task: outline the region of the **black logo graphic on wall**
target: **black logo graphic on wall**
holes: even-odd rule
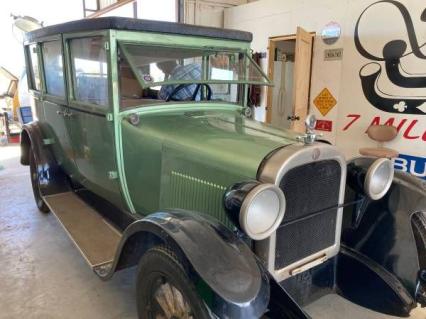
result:
[[[410,94],[410,88],[414,93],[414,89],[422,88],[426,88],[426,74],[412,73],[405,71],[404,66],[400,59],[407,57],[415,57],[426,61],[426,56],[421,49],[426,43],[419,44],[411,15],[405,6],[398,1],[390,0],[382,0],[374,3],[367,7],[361,14],[357,21],[354,35],[355,45],[359,53],[364,57],[372,61],[366,64],[361,68],[359,73],[364,94],[369,103],[382,111],[403,114],[426,114],[426,96],[415,96],[415,94]],[[406,28],[402,32],[406,33],[409,43],[403,40],[397,38],[390,41],[384,45],[381,56],[377,56],[366,49],[362,45],[359,33],[359,27],[361,19],[366,12],[372,7],[383,3],[392,5],[398,9],[403,19]],[[378,80],[382,76],[387,76],[387,80],[401,88],[407,88],[407,95],[395,95],[391,92],[387,92],[380,89]],[[421,22],[426,22],[426,7],[420,17]],[[385,68],[386,74],[382,74],[382,67],[383,63]]]

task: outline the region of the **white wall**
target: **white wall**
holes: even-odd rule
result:
[[[136,3],[136,17],[140,19],[144,19],[162,21],[176,22],[178,17],[177,16],[177,0],[136,0],[136,2],[131,2],[117,7],[98,16],[101,17],[108,17],[113,16],[133,18],[135,17],[134,10],[134,6]]]
[[[225,27],[249,31],[253,33],[253,38],[252,47],[254,51],[261,52],[267,52],[268,42],[269,37],[294,34],[298,25],[302,27],[307,31],[320,33],[320,31],[325,24],[336,19],[336,16],[344,17],[345,11],[345,1],[323,0],[318,1],[313,5],[312,1],[307,1],[289,0],[285,1],[279,0],[263,0],[226,10],[225,15]],[[342,61],[333,61],[328,63],[326,72],[320,70],[324,67],[322,61],[323,51],[326,45],[321,40],[320,35],[317,35],[314,40],[314,48],[312,69],[313,79],[311,86],[311,101],[322,89],[326,85],[338,102],[339,86],[340,81],[333,80],[340,77]],[[265,120],[265,113],[264,109],[266,101],[263,99],[261,108],[256,108],[256,114],[258,120]],[[337,118],[337,112],[338,104],[326,116],[334,122]],[[335,132],[323,132],[326,138],[334,143],[336,139]],[[338,48],[343,46],[344,38],[341,38],[337,43],[326,48]],[[263,59],[262,66],[266,72],[267,69],[267,59]],[[316,116],[320,117],[319,112]],[[267,95],[263,93],[263,97]]]
[[[35,1],[23,0],[5,0],[0,2],[0,41],[2,44],[0,52],[0,65],[3,66],[19,77],[25,65],[23,54],[23,48],[22,44],[19,40],[20,36],[19,29],[14,34],[12,31],[12,19],[9,14],[32,16],[40,21],[44,21],[45,26],[83,18],[82,0],[70,0],[66,1],[48,0],[39,0]]]
[[[138,12],[137,16],[141,19],[147,19],[163,21],[169,21],[173,22],[177,21],[177,9],[176,0],[138,0],[137,2],[138,8]]]
[[[375,61],[362,55],[354,44],[355,25],[362,12],[376,1],[372,0],[318,0],[314,1],[280,0],[261,0],[256,2],[225,10],[225,27],[249,31],[253,33],[253,47],[254,51],[267,52],[268,37],[282,35],[295,34],[297,25],[317,33],[314,44],[313,66],[311,88],[310,109],[318,118],[333,121],[333,132],[325,133],[325,137],[335,144],[349,157],[357,156],[360,146],[377,146],[366,136],[365,131],[374,119],[379,119],[381,125],[394,117],[394,125],[402,124],[397,139],[385,146],[394,148],[402,154],[396,161],[396,167],[408,171],[426,179],[426,103],[418,108],[424,111],[416,115],[396,111],[391,105],[386,109],[380,109],[382,104],[374,106],[363,91],[359,73],[361,68],[368,63],[378,63],[383,70],[378,82],[381,90],[389,95],[402,95],[395,101],[406,101],[414,96],[420,96],[426,102],[426,85],[416,88],[405,88],[391,83],[385,71],[383,61]],[[400,12],[396,7],[388,3],[379,3],[368,9],[360,21],[360,37],[362,45],[370,52],[381,56],[384,45],[392,40],[403,39],[409,44],[405,52],[408,56],[400,60],[409,73],[418,73],[420,77],[426,77],[426,59],[414,56],[407,35],[407,28]],[[415,36],[420,44],[426,43],[426,23],[420,20],[420,15],[426,8],[425,0],[400,0],[409,12],[415,28]],[[313,104],[313,100],[323,88],[328,88],[337,100],[337,104],[326,116],[322,116]],[[338,42],[332,45],[324,44],[320,36],[321,31],[328,22],[338,22],[342,28],[342,35]],[[343,48],[343,61],[324,61],[324,49]],[[357,120],[347,128],[349,121],[359,116]],[[262,118],[263,113],[258,111],[257,115]],[[426,55],[426,48],[421,48],[422,52]],[[266,59],[263,64],[266,71]]]
[[[189,24],[193,24],[205,26],[220,27],[224,27],[224,10],[231,7],[247,3],[247,0],[184,0],[184,22]]]

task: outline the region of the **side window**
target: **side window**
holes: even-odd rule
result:
[[[91,38],[84,38],[72,39],[70,42],[70,46],[72,62],[72,66],[74,90],[74,98],[78,101],[100,105],[107,105],[108,101],[108,68],[103,37],[93,37]]]
[[[30,63],[31,79],[31,87],[32,89],[40,91],[41,89],[40,71],[39,67],[37,49],[37,44],[32,44],[28,46]]]
[[[46,89],[47,93],[53,95],[61,97],[65,97],[64,73],[63,70],[63,61],[61,43],[58,39],[57,41],[51,41],[43,43],[42,51],[43,53],[43,59],[45,78],[46,85]]]

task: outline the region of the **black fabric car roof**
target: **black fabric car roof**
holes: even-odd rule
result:
[[[31,41],[37,40],[38,38],[63,33],[70,33],[110,29],[134,31],[154,32],[159,33],[183,35],[204,37],[222,39],[237,40],[247,42],[251,42],[252,38],[252,34],[248,32],[226,29],[198,26],[187,24],[138,19],[119,17],[103,17],[99,18],[78,20],[55,25],[49,26],[26,33],[26,40]]]

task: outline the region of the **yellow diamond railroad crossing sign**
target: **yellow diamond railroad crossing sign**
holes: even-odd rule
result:
[[[314,104],[323,116],[325,116],[337,103],[336,99],[333,96],[330,91],[326,88],[324,88],[313,101]]]

